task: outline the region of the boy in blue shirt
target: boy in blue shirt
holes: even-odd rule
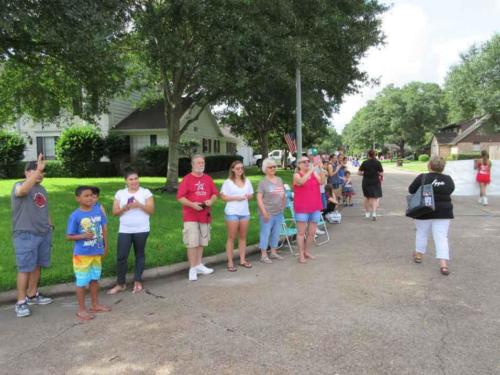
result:
[[[79,307],[77,314],[77,318],[82,321],[88,321],[96,316],[92,313],[107,312],[112,310],[107,306],[99,304],[98,299],[99,286],[98,281],[100,279],[102,266],[101,258],[107,254],[107,221],[99,206],[95,204],[95,199],[92,187],[88,186],[79,186],[75,191],[76,199],[79,204],[79,208],[70,215],[67,226],[67,232],[66,239],[74,241],[73,260],[73,264],[76,280],[76,291]],[[90,290],[91,302],[91,306],[89,310],[86,309],[85,300],[85,289],[87,286]]]

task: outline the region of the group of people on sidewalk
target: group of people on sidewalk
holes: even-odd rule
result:
[[[192,157],[192,172],[185,176],[179,186],[176,199],[182,204],[183,231],[182,235],[190,266],[188,276],[191,281],[197,280],[199,274],[209,275],[214,271],[202,263],[203,251],[210,241],[211,208],[219,196],[225,203],[227,271],[237,272],[233,259],[234,241],[238,239],[239,267],[252,268],[252,264],[246,259],[246,242],[250,217],[249,201],[256,195],[259,216],[261,261],[268,264],[283,257],[277,252],[285,210],[292,195],[294,216],[297,227],[298,263],[304,263],[309,259],[315,259],[311,249],[319,221],[340,205],[352,205],[352,182],[346,167],[348,159],[341,155],[332,155],[328,159],[309,154],[299,159],[293,178],[293,193],[276,174],[277,166],[273,159],[265,159],[262,164],[263,177],[259,183],[256,194],[245,173],[243,163],[235,160],[230,166],[228,179],[224,181],[219,194],[211,177],[204,173],[205,161],[202,155]],[[53,224],[49,217],[47,193],[42,184],[45,161],[41,154],[37,161],[26,163],[25,180],[15,184],[12,191],[13,238],[18,270],[16,316],[21,317],[30,315],[30,305],[51,303],[52,299],[40,294],[38,290],[41,268],[50,266]],[[93,186],[79,186],[75,191],[78,207],[69,217],[65,237],[73,243],[73,266],[76,283],[76,292],[79,305],[77,318],[82,321],[92,320],[96,314],[112,310],[107,306],[99,303],[98,296],[102,257],[108,253],[107,217],[104,207],[98,203],[99,189]],[[153,193],[140,186],[138,171],[128,169],[124,175],[126,187],[115,193],[112,214],[120,219],[117,246],[117,284],[106,293],[113,294],[125,291],[128,258],[132,245],[135,253],[134,293],[141,292],[147,240],[150,230],[149,218],[155,211]],[[448,231],[453,212],[451,197],[455,187],[452,178],[442,173],[445,165],[444,158],[434,157],[428,162],[429,174],[417,176],[409,187],[409,193],[415,193],[421,184],[433,184],[436,210],[417,219],[414,261],[420,264],[426,251],[428,235],[432,232],[442,275],[449,275],[448,263],[449,259]],[[376,220],[376,212],[382,193],[383,167],[370,149],[367,159],[359,167],[358,173],[363,176],[362,186],[366,219]],[[490,170],[491,163],[483,158],[475,164],[481,174]],[[90,290],[91,304],[87,310],[85,302],[86,289]],[[483,176],[480,183],[487,183]]]

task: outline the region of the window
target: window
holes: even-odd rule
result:
[[[152,146],[156,146],[157,144],[157,135],[150,135],[150,145]]]
[[[206,153],[208,149],[208,143],[207,139],[203,138],[202,143],[202,149],[203,151],[201,152]]]
[[[220,141],[218,140],[214,140],[214,153],[220,153]]]
[[[227,154],[236,154],[236,144],[229,142],[227,142],[226,145],[226,150]]]
[[[480,144],[479,142],[474,142],[472,148],[472,149],[474,152],[478,152],[481,151]]]
[[[208,141],[208,153],[211,153],[212,151],[212,141],[210,138]]]
[[[55,159],[55,146],[59,137],[53,136],[49,137],[36,137],[37,151],[37,155],[38,155],[43,152],[45,159]]]

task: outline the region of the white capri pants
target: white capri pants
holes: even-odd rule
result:
[[[425,254],[427,249],[428,236],[431,229],[436,251],[436,258],[439,259],[450,260],[449,252],[448,235],[450,219],[437,219],[421,220],[415,219],[416,229],[416,251]]]

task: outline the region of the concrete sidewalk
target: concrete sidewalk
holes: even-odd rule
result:
[[[492,199],[489,207],[478,206],[474,198],[458,198],[454,199],[457,218],[453,221],[450,235],[453,257],[448,278],[441,275],[432,248],[422,264],[414,264],[411,257],[414,239],[413,222],[403,215],[406,189],[414,175],[387,172],[384,182],[384,198],[377,222],[366,221],[359,203],[361,198],[360,179],[354,175],[356,191],[355,206],[343,210],[343,224],[331,226],[332,242],[314,249],[317,259],[302,266],[285,251],[286,259],[270,265],[259,263],[256,256],[249,257],[255,267],[228,274],[224,265],[217,265],[214,275],[200,277],[197,282],[188,282],[185,273],[147,282],[145,293],[134,295],[129,292],[111,296],[102,295],[102,301],[113,306],[113,312],[100,315],[91,323],[81,324],[75,320],[76,302],[74,296],[59,298],[51,305],[34,307],[32,317],[16,319],[11,305],[0,306],[0,373],[77,374],[362,374],[500,374],[500,297],[498,252],[500,213],[500,199]]]

